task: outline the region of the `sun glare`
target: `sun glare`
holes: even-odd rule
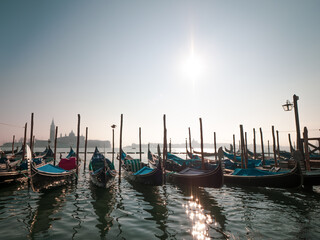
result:
[[[204,65],[201,58],[198,56],[192,51],[188,57],[184,60],[181,66],[181,72],[184,78],[190,79],[194,81],[195,81],[202,77],[202,76],[204,72]]]

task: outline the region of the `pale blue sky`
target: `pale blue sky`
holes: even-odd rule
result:
[[[238,1],[149,1],[24,1],[2,0],[0,4],[0,77],[1,81],[0,94],[2,109],[0,122],[20,126],[30,122],[31,111],[35,114],[34,134],[40,139],[48,139],[49,127],[53,117],[60,133],[64,134],[77,129],[77,114],[81,113],[81,134],[85,134],[85,127],[89,128],[89,139],[111,140],[111,124],[120,124],[120,114],[124,113],[124,127],[123,134],[124,144],[138,142],[138,128],[142,126],[142,142],[161,142],[163,133],[162,115],[167,114],[168,137],[177,143],[182,143],[188,135],[188,127],[192,128],[192,136],[199,141],[199,117],[203,118],[204,138],[205,142],[213,142],[213,131],[217,132],[217,142],[231,142],[233,132],[239,139],[239,124],[243,124],[250,143],[252,136],[252,128],[263,128],[266,141],[271,139],[271,124],[280,131],[280,140],[283,145],[288,145],[287,136],[289,131],[295,139],[294,113],[283,112],[281,105],[294,94],[298,94],[301,127],[308,126],[311,136],[319,136],[320,70],[320,1],[283,0],[279,1]],[[0,143],[23,136],[23,129],[0,124]],[[186,63],[192,51],[198,62],[183,70],[181,66]],[[189,72],[197,63],[200,73],[190,78]]]

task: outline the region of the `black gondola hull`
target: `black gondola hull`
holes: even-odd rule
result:
[[[161,167],[156,167],[158,168],[153,169],[153,171],[147,174],[138,175],[134,175],[134,172],[128,171],[123,167],[124,173],[124,177],[129,181],[130,181],[141,184],[156,186],[161,186],[163,183],[163,175]]]
[[[31,182],[34,189],[36,191],[44,189],[47,189],[60,186],[67,184],[72,181],[76,178],[76,169],[74,169],[61,173],[53,173],[40,171],[32,165],[31,166],[31,171],[32,177]]]
[[[218,188],[222,188],[224,181],[224,177],[221,165],[220,161],[216,169],[212,170],[203,170],[193,169],[192,171],[196,173],[197,172],[199,173],[197,174],[187,174],[181,173],[182,171],[180,173],[168,172],[166,175],[168,183],[169,182],[186,185],[203,187]]]
[[[108,188],[113,185],[116,174],[114,171],[108,171],[105,173],[102,168],[99,172],[96,172],[90,171],[90,178],[93,184],[99,187],[106,188]]]
[[[291,172],[281,174],[261,176],[240,176],[228,174],[225,174],[224,179],[225,177],[225,184],[239,185],[244,186],[262,187],[279,188],[296,188],[301,186],[302,184],[302,177],[300,168],[297,163],[295,167],[295,168],[290,171]]]

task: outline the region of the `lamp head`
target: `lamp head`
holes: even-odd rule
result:
[[[282,106],[285,112],[286,111],[291,111],[293,107],[293,104],[289,102],[291,101],[287,100],[285,105],[284,103]]]

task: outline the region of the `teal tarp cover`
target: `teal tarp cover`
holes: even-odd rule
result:
[[[55,166],[51,164],[47,164],[41,167],[37,168],[40,171],[54,173],[58,173],[69,172],[57,166]]]
[[[245,169],[237,168],[237,170],[236,168],[232,174],[232,175],[245,176],[259,176],[274,175],[281,174],[285,173],[285,171],[277,172],[273,172],[262,170],[257,169],[253,168],[249,168]]]
[[[153,169],[145,166],[146,167],[144,167],[135,173],[133,174],[136,175],[140,175],[147,174],[153,171]]]
[[[168,153],[167,154],[167,158],[181,165],[186,164],[187,166],[192,163],[194,163],[198,161],[197,159],[193,159],[185,160],[181,158],[178,157],[178,156]]]
[[[124,163],[127,167],[129,165],[131,166],[131,170],[132,172],[136,172],[141,169],[141,167],[140,160],[138,159],[133,159],[131,160],[125,160]]]

